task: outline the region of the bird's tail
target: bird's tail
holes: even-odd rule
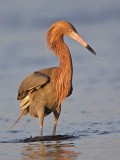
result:
[[[10,130],[14,127],[25,114],[27,114],[26,111],[27,110],[23,110],[16,121],[9,129]]]

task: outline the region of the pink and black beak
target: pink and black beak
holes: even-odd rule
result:
[[[78,33],[74,32],[72,32],[69,36],[74,39],[78,42],[83,46],[86,48],[95,55],[96,55],[96,53],[86,42],[82,37],[81,39],[81,37]]]

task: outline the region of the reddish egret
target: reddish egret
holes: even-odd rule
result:
[[[53,51],[58,57],[60,62],[58,67],[47,68],[45,69],[39,70],[29,75],[24,79],[20,85],[17,99],[20,100],[20,104],[21,114],[16,122],[17,123],[20,118],[28,113],[34,117],[38,117],[39,118],[40,128],[40,134],[42,137],[43,131],[43,123],[44,117],[48,115],[52,112],[53,112],[54,116],[53,135],[55,135],[56,131],[57,122],[60,115],[61,109],[61,104],[63,100],[67,97],[71,95],[72,91],[72,78],[73,70],[72,61],[69,49],[63,40],[63,36],[65,35],[72,38],[77,41],[95,55],[96,54],[94,50],[81,38],[76,30],[73,25],[65,21],[56,21],[50,28],[47,33],[47,42],[49,49]]]

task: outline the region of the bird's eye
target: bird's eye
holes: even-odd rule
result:
[[[69,34],[70,34],[74,31],[71,30],[69,30]]]

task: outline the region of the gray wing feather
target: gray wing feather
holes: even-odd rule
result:
[[[20,86],[18,91],[18,95],[17,99],[20,100],[21,100],[27,96],[29,92],[33,92],[34,90],[38,89],[42,86],[46,84],[50,81],[50,77],[49,76],[45,74],[40,72],[41,71],[37,71],[33,73],[24,79]]]

